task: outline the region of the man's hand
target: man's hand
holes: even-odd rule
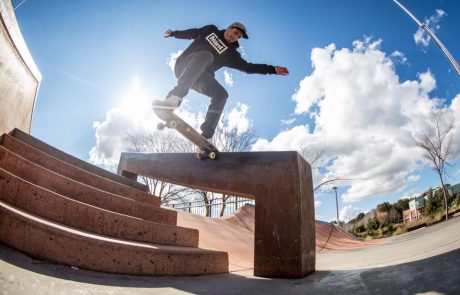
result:
[[[277,75],[285,75],[285,76],[289,74],[289,72],[287,68],[285,67],[279,66],[275,66],[275,71]]]
[[[169,28],[166,32],[165,30],[164,36],[165,38],[172,37],[173,33],[174,32],[170,29]]]

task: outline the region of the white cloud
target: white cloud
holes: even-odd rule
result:
[[[300,125],[288,130],[280,132],[271,142],[265,139],[260,139],[254,144],[252,149],[255,151],[278,151],[301,150],[303,146],[307,145],[310,135],[308,130],[308,126]]]
[[[282,120],[281,123],[283,125],[287,125],[285,126],[293,124],[297,119],[298,118],[289,118],[291,119]]]
[[[398,62],[402,64],[406,64],[407,63],[407,59],[403,52],[398,51],[394,51],[390,56],[391,57],[396,61],[394,62]]]
[[[230,87],[232,87],[234,83],[233,77],[232,72],[231,74],[228,70],[224,70],[224,76],[225,84]]]
[[[169,57],[166,61],[166,63],[171,69],[174,73],[174,67],[178,57],[183,53],[183,50],[180,50],[174,53],[171,53]]]
[[[249,107],[245,104],[241,103],[237,103],[237,106],[230,111],[229,113],[224,115],[222,121],[225,121],[226,125],[228,129],[236,129],[238,133],[242,133],[248,131],[252,126],[252,121],[247,117],[247,113],[249,109]]]
[[[355,208],[350,204],[342,208],[339,212],[339,217],[340,221],[344,221],[346,223],[350,221],[351,219],[355,218],[358,214],[362,212],[362,210]],[[335,220],[336,218],[332,219]]]
[[[429,95],[436,86],[436,79],[430,71],[419,74],[417,80],[399,81],[392,58],[380,49],[382,40],[373,41],[368,36],[363,40],[355,41],[353,49],[343,48],[338,50],[334,44],[312,50],[311,59],[314,71],[300,82],[299,88],[292,97],[296,104],[295,113],[308,115],[315,121],[314,129],[310,131],[306,126],[295,126],[278,134],[271,140],[260,138],[254,146],[252,150],[301,150],[306,147],[311,150],[326,152],[321,172],[314,170],[314,182],[316,186],[324,179],[338,176],[355,179],[344,184],[347,188],[342,197],[343,202],[351,202],[390,193],[402,189],[419,178],[421,151],[415,143],[430,127],[430,112],[441,105],[440,100]],[[450,109],[456,114],[460,114],[460,94],[451,103]],[[456,136],[456,141],[460,142],[460,136]],[[460,150],[455,150],[458,156]]]
[[[452,101],[451,105],[450,105],[449,109],[452,113],[452,114],[455,119],[455,125],[452,134],[452,159],[456,159],[460,157],[460,94],[458,94]]]
[[[404,194],[398,199],[402,200],[407,199],[412,199],[416,197],[420,196],[420,194],[411,192]],[[397,201],[393,202],[396,203],[396,202]]]
[[[447,15],[442,9],[438,9],[435,11],[435,15],[431,16],[427,19],[425,21],[425,25],[434,33],[440,29],[440,27],[439,23],[443,17]],[[426,31],[420,27],[419,27],[414,36],[415,43],[424,47],[428,46],[430,41],[430,37]]]
[[[240,45],[240,48],[239,46],[238,50],[240,53],[242,57],[246,59],[247,57],[247,53],[245,51],[244,47]]]
[[[322,204],[322,202],[320,201],[314,201],[314,205],[315,209],[321,206]]]
[[[121,153],[126,152],[133,151],[133,148],[130,136],[157,134],[161,132],[169,132],[174,136],[182,138],[180,134],[173,130],[166,129],[162,131],[158,131],[156,125],[162,121],[156,116],[151,108],[151,98],[136,91],[133,92],[127,91],[126,96],[121,99],[120,104],[107,111],[104,121],[100,122],[99,121],[92,123],[95,130],[96,144],[90,151],[90,162],[101,166],[112,171],[116,170]],[[224,113],[222,121],[220,123],[222,128],[229,129],[236,128],[238,132],[243,132],[248,130],[252,126],[252,121],[246,117],[248,108],[245,104],[239,104],[228,113]],[[175,113],[198,131],[200,125],[204,119],[204,114],[200,113],[192,113],[186,110],[186,105],[182,105]]]
[[[415,182],[419,180],[420,179],[420,175],[410,175],[407,177],[407,181],[410,182]]]

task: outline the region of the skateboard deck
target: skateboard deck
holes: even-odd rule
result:
[[[165,128],[169,128],[177,130],[178,132],[193,143],[200,148],[200,152],[197,153],[197,157],[200,159],[208,158],[213,160],[217,158],[218,152],[219,152],[217,148],[199,133],[187,123],[174,113],[170,110],[162,108],[156,107],[152,107],[156,115],[166,123],[160,123],[156,126],[159,130],[163,130]]]

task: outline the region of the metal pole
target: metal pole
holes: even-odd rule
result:
[[[460,67],[459,65],[447,49],[442,43],[428,27],[414,16],[409,10],[398,1],[397,0],[393,0],[396,4],[400,6],[422,29],[424,29],[437,45],[441,50],[444,55],[454,68],[459,76],[460,76]]]
[[[337,188],[335,185],[333,188],[335,192],[336,206],[337,221],[337,225],[340,226],[339,217],[338,201],[337,194]]]

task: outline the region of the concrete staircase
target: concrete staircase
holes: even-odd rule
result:
[[[164,276],[177,275],[198,275],[228,272],[228,253],[208,250],[198,248],[198,230],[176,226],[178,212],[160,207],[159,199],[148,193],[148,187],[139,183],[89,164],[50,146],[22,131],[16,129],[8,134],[3,134],[0,140],[0,242],[36,258],[52,262],[90,270],[122,274]]]

